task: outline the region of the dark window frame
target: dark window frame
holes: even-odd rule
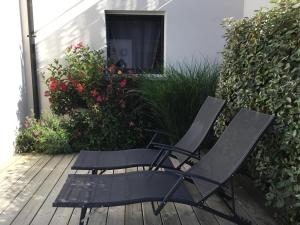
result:
[[[121,17],[119,18],[125,17],[137,19],[138,18],[144,19],[147,18],[160,18],[160,24],[161,34],[159,44],[159,56],[156,64],[158,64],[151,70],[153,71],[142,71],[137,68],[133,68],[135,74],[144,72],[156,74],[162,74],[163,72],[164,65],[165,59],[165,15],[160,13],[161,14],[156,14],[156,11],[152,14],[147,12],[147,14],[143,14],[135,13],[134,11],[130,12],[126,12],[118,11],[116,12],[110,11],[105,13],[106,35],[107,50],[106,48],[107,59],[111,58],[110,57],[110,48],[109,44],[110,40],[110,34],[108,22],[110,18],[108,17]],[[129,73],[126,70],[125,73]]]

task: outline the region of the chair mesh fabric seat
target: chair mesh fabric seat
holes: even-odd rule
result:
[[[128,149],[130,150],[108,151],[99,152],[95,151],[81,151],[77,159],[73,165],[72,169],[90,170],[95,169],[100,170],[113,169],[126,168],[140,166],[150,166],[157,156],[160,150],[150,149]],[[163,163],[161,167],[174,169],[174,167],[171,161],[167,158]]]
[[[101,175],[102,176],[88,175],[81,175],[75,174],[69,175],[65,184],[57,198],[53,204],[54,207],[85,207],[89,208],[96,207],[115,206],[140,202],[157,201],[162,201],[164,197],[176,182],[179,178],[179,175],[160,171],[147,171],[145,172],[134,172],[123,174]],[[169,201],[187,204],[195,204],[191,195],[183,183],[172,196],[171,200]]]
[[[132,203],[161,201],[158,208],[154,209],[154,213],[158,214],[167,202],[176,202],[194,206],[215,214],[232,222],[239,224],[247,225],[251,223],[238,216],[235,210],[233,197],[232,207],[226,203],[233,215],[225,214],[208,206],[203,204],[205,200],[226,182],[234,173],[254,147],[261,136],[275,117],[269,115],[245,109],[242,109],[234,118],[229,125],[224,131],[212,149],[193,166],[185,172],[176,170],[168,171],[149,171],[97,176],[98,175],[69,175],[67,180],[53,205],[57,207],[82,207],[81,219],[85,216],[87,208],[123,205]],[[193,191],[191,191],[190,185],[193,185]],[[232,187],[232,196],[234,196],[234,192]],[[81,220],[80,225],[84,224]],[[190,182],[188,186],[186,182]]]
[[[208,153],[202,157],[200,161],[191,168],[187,173],[194,174],[208,178],[222,184],[233,174],[245,159],[268,126],[275,117],[269,115],[246,109],[241,109],[221,135],[216,143]],[[209,196],[213,191],[219,187],[219,185],[198,179],[193,179],[200,193],[204,196]]]
[[[128,149],[130,150],[110,151],[81,151],[71,169],[84,170],[97,169],[101,170],[110,169],[126,168],[134,166],[150,166],[160,151],[148,149]],[[224,100],[212,97],[207,97],[196,116],[192,124],[186,133],[178,142],[175,146],[186,150],[194,154],[207,135],[211,127],[219,114],[225,103]],[[178,160],[181,163],[188,159],[188,156],[174,152],[173,154]],[[160,166],[166,168],[174,168],[170,160],[167,160]]]

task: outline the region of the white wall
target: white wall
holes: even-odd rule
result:
[[[272,7],[272,4],[268,1],[270,0],[244,0],[244,16],[246,17],[250,17],[254,15],[256,10],[260,9],[262,7],[268,8]]]
[[[105,15],[104,10],[131,10],[154,11],[164,11],[165,15],[166,26],[165,37],[166,63],[191,60],[193,58],[209,57],[211,59],[219,58],[224,45],[223,30],[220,24],[224,17],[232,17],[239,18],[243,16],[243,0],[228,0],[226,1],[214,0],[113,0],[48,0],[33,0],[34,19],[37,38],[36,39],[38,59],[38,66],[41,72],[55,58],[60,58],[67,46],[82,41],[95,49],[105,47],[106,42]],[[42,109],[46,109],[48,105],[47,99],[43,96],[44,90],[44,81],[40,79],[41,88],[40,92]]]
[[[19,126],[20,122],[28,112],[26,112],[26,100],[27,102],[26,91],[24,88],[25,78],[23,71],[24,66],[23,55],[22,38],[19,5],[19,0],[12,0],[6,2],[0,10],[0,26],[2,31],[0,37],[1,48],[0,55],[1,80],[0,85],[0,102],[1,106],[0,117],[0,164],[7,160],[13,154],[14,150],[13,144],[15,139],[16,130]]]

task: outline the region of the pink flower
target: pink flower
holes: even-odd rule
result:
[[[115,64],[111,64],[108,69],[108,71],[112,74],[114,74],[115,73],[117,68]]]
[[[129,122],[129,127],[134,127],[135,125],[136,124],[132,121]]]
[[[83,47],[83,43],[81,42],[78,43],[78,44],[73,47],[76,49],[78,49]]]
[[[40,132],[38,131],[34,131],[33,133],[35,137],[38,137],[40,134]]]
[[[119,103],[120,106],[123,110],[126,106],[126,102],[124,100],[120,100]]]
[[[95,88],[91,93],[91,96],[96,97],[98,93]]]
[[[50,92],[49,91],[45,91],[44,94],[45,97],[49,97],[50,96]]]
[[[126,87],[127,83],[127,80],[123,79],[125,80],[120,81],[120,83],[119,83],[121,88],[122,88]]]
[[[96,102],[99,103],[100,103],[104,100],[103,96],[99,95],[96,97]]]

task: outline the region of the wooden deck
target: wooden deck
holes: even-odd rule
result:
[[[79,209],[63,208],[52,208],[52,204],[63,184],[69,173],[85,173],[81,171],[71,171],[70,168],[76,158],[76,155],[60,155],[56,156],[38,155],[18,155],[5,165],[0,166],[0,225],[25,225],[29,224],[36,225],[73,225],[78,224],[80,211]],[[91,217],[88,225],[177,225],[230,225],[231,223],[220,218],[211,215],[201,210],[180,204],[168,203],[158,217],[153,215],[150,203],[143,203],[124,206],[97,209]],[[276,225],[276,223],[251,193],[251,197],[241,185],[237,185],[237,206],[239,214],[252,221],[253,224],[260,225]],[[217,208],[222,211],[226,210],[221,200],[216,196],[212,196],[206,204]],[[124,172],[124,170],[108,171],[114,173]],[[142,170],[142,168],[132,168],[126,170]]]

